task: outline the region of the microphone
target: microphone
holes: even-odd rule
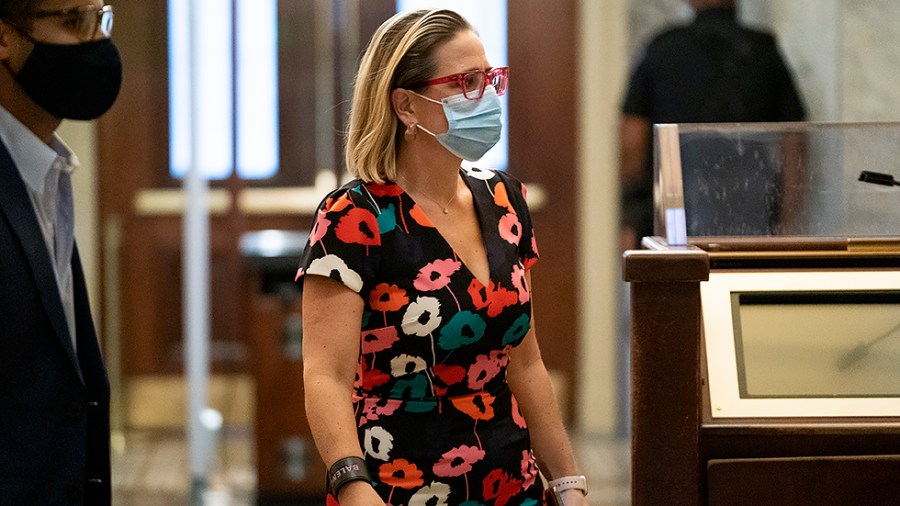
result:
[[[881,341],[895,333],[900,328],[900,324],[898,324],[883,334],[867,341],[860,343],[845,353],[838,359],[837,364],[839,370],[843,371],[849,368],[867,356],[871,347]]]
[[[893,175],[869,171],[861,171],[858,180],[867,183],[889,186],[900,186],[900,182],[896,182]]]

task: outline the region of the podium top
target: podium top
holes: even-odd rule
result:
[[[723,124],[659,124],[654,126],[654,170],[655,233],[672,245],[694,244],[701,246],[729,244],[729,249],[768,247],[772,249],[795,248],[797,244],[843,245],[852,240],[891,245],[890,249],[900,249],[900,186],[888,186],[878,183],[900,177],[900,122],[880,123],[745,123]]]

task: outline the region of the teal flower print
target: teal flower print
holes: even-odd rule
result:
[[[517,344],[527,333],[530,328],[530,315],[526,314],[522,314],[515,320],[513,324],[506,332],[503,337],[502,342],[503,345],[512,344]]]
[[[438,343],[444,350],[453,350],[479,341],[484,335],[486,328],[486,324],[480,316],[470,311],[460,311],[454,315],[448,323],[441,329]]]
[[[395,208],[393,204],[389,204],[386,208],[382,208],[380,213],[377,218],[377,221],[380,234],[385,234],[394,230],[397,225],[397,217]]]

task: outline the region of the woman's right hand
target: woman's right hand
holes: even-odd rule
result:
[[[341,487],[339,491],[338,496],[340,506],[385,506],[384,502],[369,483],[361,480],[356,480],[348,483]]]

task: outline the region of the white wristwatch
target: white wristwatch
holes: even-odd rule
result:
[[[557,492],[561,492],[571,489],[578,489],[586,496],[588,493],[588,489],[585,476],[581,475],[577,476],[567,476],[548,481],[548,488],[556,487]]]

